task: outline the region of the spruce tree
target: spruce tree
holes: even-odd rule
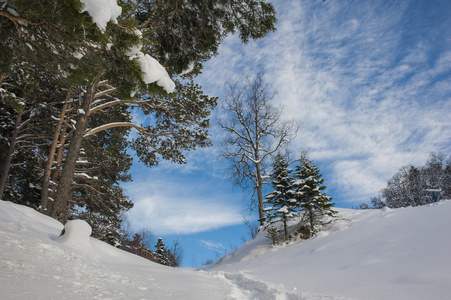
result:
[[[273,179],[272,186],[274,190],[267,195],[264,202],[267,206],[264,210],[266,214],[266,218],[267,226],[280,219],[283,223],[283,228],[284,238],[286,241],[288,237],[287,224],[288,219],[292,218],[296,209],[295,205],[296,201],[293,197],[294,195],[292,180],[290,174],[292,170],[288,168],[289,164],[285,160],[284,156],[278,153],[274,159],[273,168],[271,175]]]
[[[160,237],[157,242],[155,246],[156,249],[155,252],[161,264],[168,266],[170,265],[170,262],[168,257],[168,253],[166,249],[165,248],[165,244],[162,238]]]
[[[311,236],[316,232],[315,225],[322,225],[331,220],[325,220],[326,216],[334,218],[337,212],[333,208],[335,203],[331,202],[332,197],[327,196],[323,191],[327,188],[323,185],[324,179],[320,173],[319,169],[308,159],[307,155],[303,154],[298,165],[295,170],[293,183],[295,192],[294,196],[303,213],[303,219],[306,219]]]

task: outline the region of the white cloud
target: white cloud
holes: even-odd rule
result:
[[[154,232],[162,235],[169,234],[186,234],[200,232],[236,224],[242,223],[242,218],[237,205],[232,199],[227,199],[227,197],[233,197],[233,194],[217,196],[213,194],[214,186],[207,187],[205,183],[200,182],[193,179],[193,181],[186,180],[186,175],[182,174],[178,180],[175,179],[171,180],[164,176],[158,179],[151,175],[151,172],[147,171],[149,177],[146,179],[138,178],[133,182],[126,185],[127,194],[129,195],[134,203],[134,207],[128,214],[128,218],[132,226],[136,230],[143,228],[150,228]],[[185,177],[185,182],[182,178]]]
[[[439,47],[433,43],[431,36],[444,45],[451,45],[451,39],[446,28],[451,25],[449,20],[439,26],[428,25],[426,19],[419,25],[411,18],[416,13],[408,10],[420,10],[428,7],[409,6],[407,2],[384,2],[365,1],[354,4],[335,1],[318,2],[274,1],[279,13],[278,31],[259,42],[242,45],[236,37],[229,37],[220,48],[220,55],[207,64],[200,82],[208,92],[221,90],[224,82],[250,72],[265,71],[267,80],[278,93],[277,99],[284,105],[287,118],[298,118],[304,125],[298,140],[299,146],[308,146],[312,158],[318,163],[327,167],[329,182],[326,182],[343,202],[360,203],[376,195],[390,177],[402,166],[408,164],[423,165],[431,151],[451,152],[451,125],[449,114],[451,110],[451,90],[450,86],[451,68],[449,47]]]
[[[211,241],[200,240],[200,243],[205,247],[210,250],[217,251],[217,252],[219,251],[223,252],[226,248],[220,243],[215,242]]]
[[[451,45],[451,38],[447,28],[451,28],[450,19],[437,27],[423,30],[445,45],[441,50],[418,34],[419,29],[407,24],[416,24],[414,20],[409,20],[405,2],[393,2],[361,1],[357,4],[335,1],[280,1],[273,1],[279,12],[278,31],[262,40],[243,45],[236,36],[228,37],[220,47],[219,55],[207,63],[198,81],[209,96],[222,96],[226,81],[243,79],[243,75],[265,71],[267,80],[278,93],[276,98],[285,108],[286,118],[294,118],[304,122],[295,149],[310,148],[310,157],[320,166],[333,199],[339,205],[353,205],[368,201],[384,187],[387,181],[401,166],[409,164],[423,165],[430,151],[451,152],[451,84],[451,53],[446,45]],[[128,214],[134,229],[149,228],[158,235],[194,233],[241,223],[242,194],[239,189],[232,191],[222,160],[218,160],[220,151],[220,128],[212,128],[214,147],[188,152],[186,166],[163,161],[157,168],[141,170],[139,165],[133,165],[134,182],[124,185],[135,206]],[[222,245],[203,240],[202,244],[220,252]],[[143,115],[133,114],[137,123],[150,122]],[[221,112],[215,111],[211,119]]]

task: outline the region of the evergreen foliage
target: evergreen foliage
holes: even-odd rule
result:
[[[266,216],[266,226],[270,225],[276,221],[282,220],[283,224],[284,241],[288,239],[287,223],[288,219],[293,218],[296,210],[296,199],[293,198],[294,194],[292,180],[290,174],[292,170],[288,168],[288,164],[286,161],[284,156],[278,153],[274,159],[273,170],[271,174],[273,191],[268,194],[263,202],[267,205],[264,209]]]
[[[278,153],[274,159],[273,170],[271,174],[273,190],[267,194],[265,201],[266,207],[264,210],[266,215],[265,224],[267,235],[272,240],[274,244],[282,240],[286,241],[290,239],[287,227],[287,221],[300,213],[302,217],[298,228],[302,238],[307,238],[315,234],[321,225],[331,222],[337,213],[333,208],[334,204],[328,196],[323,192],[326,187],[323,185],[324,181],[318,169],[308,158],[306,154],[303,154],[294,172],[289,168],[289,164],[284,156]],[[283,229],[279,229],[275,223],[280,221],[283,225]],[[281,231],[283,234],[283,239],[278,235]]]
[[[149,39],[150,43],[146,44],[146,50],[151,53],[173,74],[179,74],[187,72],[192,75],[197,75],[202,69],[202,64],[217,54],[220,43],[230,33],[238,33],[242,42],[247,42],[251,39],[260,39],[270,32],[275,31],[276,13],[272,4],[259,0],[232,1],[210,0],[188,0],[184,1],[172,0],[149,0],[136,2],[139,7],[136,17],[140,25],[144,27],[144,37]]]
[[[333,218],[337,212],[333,208],[335,203],[331,202],[332,197],[329,197],[323,192],[326,187],[323,185],[324,179],[320,173],[319,169],[308,159],[307,155],[303,154],[293,175],[293,183],[295,191],[295,195],[294,196],[303,214],[303,219],[307,221],[310,232],[310,236],[316,232],[315,226],[324,224],[331,221],[326,219],[325,217]]]
[[[162,238],[160,237],[157,242],[155,246],[156,250],[155,251],[157,258],[161,264],[169,266],[170,264],[169,258],[168,256],[168,252],[165,247],[165,244]]]
[[[131,160],[125,149],[134,147],[140,160],[152,167],[162,159],[180,163],[185,163],[184,151],[211,145],[208,133],[210,111],[216,106],[216,98],[205,95],[200,86],[193,83],[193,77],[201,71],[203,63],[217,53],[218,46],[228,33],[238,32],[243,41],[260,38],[274,30],[275,12],[271,4],[255,0],[222,2],[215,0],[196,1],[154,0],[119,1],[123,13],[103,27],[98,24],[79,0],[56,1],[52,0],[16,0],[0,2],[0,106],[0,148],[2,155],[0,162],[2,168],[0,197],[32,206],[64,223],[67,218],[86,218],[92,226],[94,234],[116,243],[119,236],[120,214],[133,206],[120,188],[119,183],[130,179],[129,171]],[[141,59],[148,54],[163,64],[169,76],[175,83],[175,93],[160,81],[152,82],[144,69]],[[149,124],[134,124],[129,115],[134,108],[148,116]],[[129,144],[126,138],[130,127],[138,130],[137,138]]]

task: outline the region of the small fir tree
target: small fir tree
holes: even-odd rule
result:
[[[155,253],[161,264],[168,266],[170,265],[170,262],[168,258],[168,253],[166,249],[165,248],[165,244],[162,238],[160,237],[155,245],[156,249]]]
[[[324,216],[335,217],[336,211],[332,209],[335,203],[331,202],[332,197],[328,197],[323,191],[327,187],[323,185],[324,181],[319,170],[308,158],[304,153],[300,160],[300,164],[295,168],[293,184],[294,185],[296,202],[304,213],[304,219],[306,219],[309,227],[309,235],[312,236],[315,232],[315,225],[326,225]]]
[[[280,218],[283,223],[284,240],[287,240],[288,235],[287,224],[287,220],[293,217],[296,209],[296,199],[294,199],[294,192],[292,189],[292,179],[290,175],[292,170],[288,168],[289,165],[280,153],[276,155],[273,166],[273,170],[271,175],[273,179],[272,184],[274,190],[267,195],[264,202],[267,206],[264,210],[266,213],[266,221],[268,226]]]

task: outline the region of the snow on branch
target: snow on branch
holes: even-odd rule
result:
[[[102,32],[105,32],[107,24],[110,21],[117,24],[117,18],[122,14],[122,8],[118,5],[116,0],[79,0],[84,4],[84,8],[82,12],[86,11],[92,17],[93,21]]]
[[[110,123],[103,125],[97,127],[87,131],[84,135],[84,137],[86,137],[107,129],[122,127],[131,127],[137,130],[145,136],[159,137],[164,136],[180,136],[172,132],[164,132],[156,134],[148,132],[146,129],[140,126],[130,122],[113,122],[115,123]]]

